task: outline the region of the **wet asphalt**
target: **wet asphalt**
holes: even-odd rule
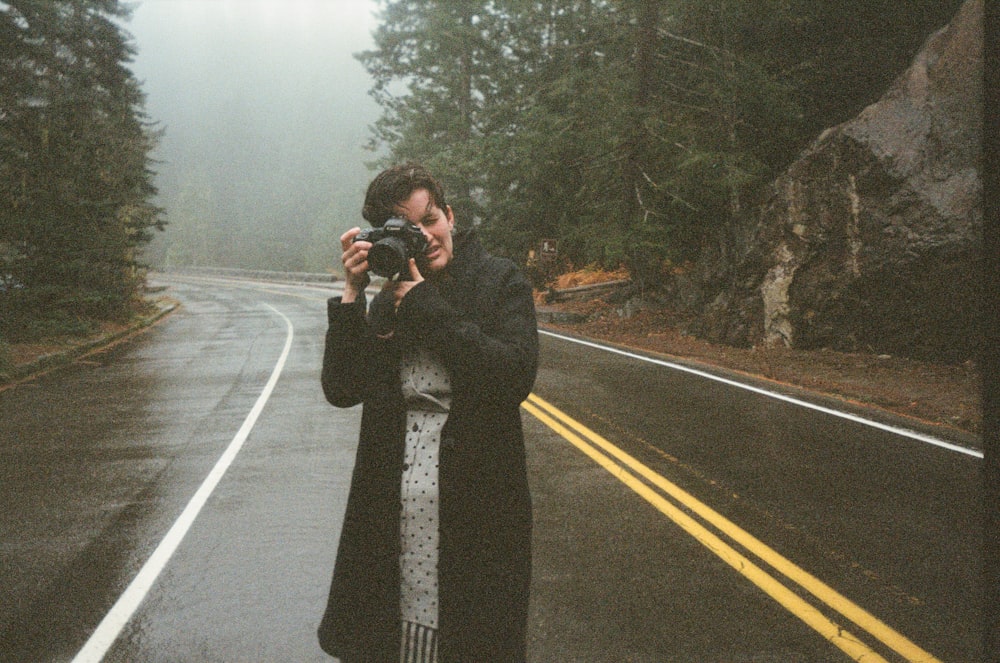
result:
[[[323,400],[318,380],[329,288],[172,277],[164,283],[183,306],[131,341],[0,393],[0,661],[71,661],[166,536],[241,430],[276,367],[292,329],[291,347],[273,390],[230,465],[103,655],[107,661],[325,661],[314,634],[324,603],[350,477],[360,411],[334,409]],[[981,459],[678,370],[543,335],[541,368],[534,393],[745,531],[941,661],[975,661],[980,641]],[[527,410],[523,411],[535,512],[534,566],[528,654],[531,661],[839,661],[851,657],[620,480],[548,425]],[[757,550],[725,541],[887,660],[903,660],[893,639],[873,635],[756,557]]]

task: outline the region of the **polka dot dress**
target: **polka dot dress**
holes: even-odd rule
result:
[[[403,358],[401,373],[404,396],[407,406],[405,452],[401,485],[402,506],[400,526],[401,546],[400,566],[401,574],[401,594],[400,607],[404,628],[400,661],[407,663],[428,663],[436,660],[436,632],[438,625],[438,558],[439,540],[438,517],[438,473],[440,434],[448,415],[450,404],[450,382],[446,371],[429,352],[420,351]]]

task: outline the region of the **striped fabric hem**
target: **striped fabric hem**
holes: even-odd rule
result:
[[[432,628],[404,620],[403,624],[400,655],[400,663],[437,663],[437,630]]]

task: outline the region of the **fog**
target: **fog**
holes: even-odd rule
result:
[[[349,226],[362,224],[359,212],[373,154],[363,148],[380,110],[367,94],[371,81],[353,54],[371,48],[375,3],[365,0],[141,0],[126,26],[138,51],[132,69],[146,94],[146,114],[164,133],[154,155],[159,205],[165,209],[168,227],[147,250],[145,258],[155,266],[193,264],[316,271],[335,262],[336,237]]]

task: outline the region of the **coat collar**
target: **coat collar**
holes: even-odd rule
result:
[[[454,252],[452,260],[440,273],[427,279],[435,284],[452,280],[462,280],[469,277],[475,270],[475,266],[481,258],[484,252],[474,228],[468,228],[460,230],[456,230],[453,236]]]

